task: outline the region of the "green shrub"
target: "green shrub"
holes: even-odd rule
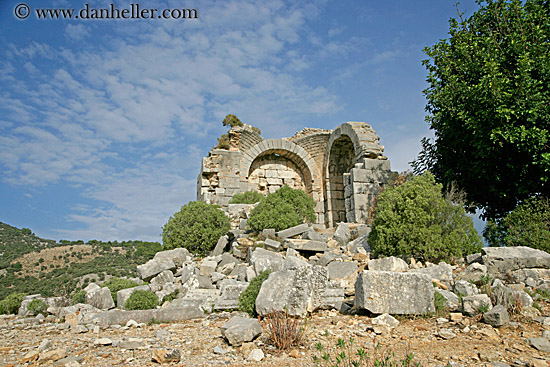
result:
[[[256,191],[247,191],[242,193],[238,193],[233,196],[230,201],[230,204],[253,204],[261,201],[264,197],[265,196]]]
[[[428,172],[423,175],[415,177],[399,186],[384,190],[378,200],[372,230],[367,239],[375,256],[413,256],[420,259],[431,261],[446,261],[472,253],[480,251],[482,246],[481,240],[477,232],[474,228],[472,219],[466,215],[464,208],[443,197],[441,184],[436,183],[433,175]]]
[[[255,316],[255,303],[262,284],[268,277],[270,272],[269,270],[263,271],[257,276],[251,280],[247,288],[240,294],[239,299],[239,310],[248,313],[251,317]]]
[[[23,293],[12,293],[4,299],[5,300],[0,301],[0,314],[16,314],[18,311],[21,305],[23,298],[26,295]]]
[[[79,303],[85,303],[86,293],[86,291],[82,290],[77,292],[76,292],[72,295],[71,300],[73,305]]]
[[[440,293],[438,291],[434,291],[434,302],[435,310],[437,315],[442,315],[445,311],[447,307],[447,301],[445,297]]]
[[[103,284],[103,286],[109,288],[110,291],[113,299],[116,303],[117,295],[117,293],[119,290],[136,287],[139,284],[134,281],[129,279],[124,279],[116,277],[113,277]]]
[[[34,299],[28,304],[27,308],[32,314],[37,315],[46,311],[47,307],[46,303],[40,299]]]
[[[248,224],[253,230],[258,231],[268,228],[272,228],[279,231],[298,225],[307,221],[315,222],[315,214],[314,209],[315,203],[311,197],[301,190],[291,188],[285,185],[279,189],[274,193],[267,195],[252,211],[248,220]]]
[[[130,296],[124,305],[125,309],[130,310],[144,310],[153,309],[157,307],[158,303],[158,297],[154,292],[150,291],[140,290],[135,290]]]
[[[230,222],[228,217],[220,210],[218,206],[205,203],[201,201],[194,201],[182,206],[180,211],[175,213],[163,227],[163,241],[165,249],[172,249],[180,247],[185,248],[192,253],[196,255],[206,255],[216,244],[219,238],[227,232],[230,228]]]
[[[483,234],[490,246],[526,246],[542,250],[548,252],[550,251],[550,199],[542,197],[534,197],[527,200],[501,219],[493,220],[488,221]]]
[[[166,302],[171,302],[177,298],[179,294],[179,290],[177,289],[175,290],[169,294],[163,297],[161,304],[163,304]]]

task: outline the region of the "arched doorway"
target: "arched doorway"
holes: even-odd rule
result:
[[[344,175],[349,173],[355,162],[354,145],[349,136],[345,135],[341,135],[338,139],[334,140],[330,148],[327,165],[327,175],[328,181],[326,184],[326,192],[328,223],[329,226],[334,226],[339,222],[346,222],[346,205],[344,193],[345,182]]]

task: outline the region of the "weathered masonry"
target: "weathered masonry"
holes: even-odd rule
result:
[[[379,143],[379,137],[371,126],[363,122],[347,122],[332,130],[306,128],[289,138],[277,139],[264,139],[248,125],[232,128],[229,132],[230,145],[229,150],[213,148],[207,157],[203,158],[201,170],[198,177],[197,199],[216,204],[226,206],[233,195],[250,190],[255,190],[265,194],[275,191],[283,185],[301,189],[310,194],[316,203],[317,224],[333,227],[339,222],[350,222],[365,223],[369,209],[377,192],[387,181],[391,173],[389,160],[383,155],[383,147]]]

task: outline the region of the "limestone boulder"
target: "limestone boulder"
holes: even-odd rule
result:
[[[137,266],[137,273],[138,277],[144,281],[150,281],[154,277],[164,271],[167,270],[174,272],[176,270],[176,266],[174,262],[171,258],[164,258],[160,258],[154,259],[149,260],[147,263]]]
[[[169,283],[173,283],[175,278],[174,277],[173,273],[169,270],[165,270],[150,280],[150,287],[153,292],[156,292],[162,290],[165,284]]]
[[[270,251],[261,248],[257,248],[253,250],[249,248],[249,264],[253,266],[256,273],[256,275],[260,273],[265,270],[276,271],[281,269],[283,265],[284,258],[281,254]]]
[[[482,312],[486,312],[492,308],[492,304],[490,298],[485,294],[478,294],[478,295],[463,297],[462,300],[462,311],[465,315],[470,316],[474,316]]]
[[[220,290],[220,294],[215,301],[214,305],[214,309],[218,310],[237,309],[239,305],[239,297],[242,292],[248,287],[249,283],[235,280],[231,279],[226,279],[221,281]]]
[[[374,271],[368,270],[360,273],[355,284],[355,307],[379,314],[385,313],[394,314],[423,314],[430,313],[435,311],[434,302],[434,290],[431,279],[427,276],[422,274],[392,272],[390,271]]]
[[[487,272],[494,278],[503,278],[509,273],[519,269],[530,268],[537,268],[550,269],[550,254],[541,250],[531,248],[522,246],[516,247],[486,247],[482,249],[482,258],[483,264],[487,266]]]
[[[305,223],[277,232],[276,233],[276,237],[282,239],[297,236],[302,234],[308,230],[309,226],[307,223]]]
[[[217,256],[223,254],[224,252],[227,248],[229,244],[229,236],[225,235],[219,238],[215,247],[211,254],[213,256]]]
[[[368,264],[368,270],[379,271],[403,272],[408,270],[408,266],[406,262],[399,258],[391,256],[389,257],[378,259],[369,260],[367,266]]]
[[[458,280],[462,280],[470,282],[477,283],[481,281],[487,276],[487,266],[474,262],[461,272],[457,277]]]
[[[340,222],[342,223],[339,223],[336,229],[334,234],[333,239],[337,241],[340,246],[344,246],[347,245],[351,238],[351,232],[349,227],[347,223],[346,223]]]
[[[326,268],[319,266],[308,266],[290,270],[283,270],[271,273],[268,278],[263,283],[256,300],[256,311],[261,317],[275,311],[280,311],[287,310],[290,315],[304,317],[308,311],[313,311],[320,308],[324,304],[323,297],[328,287],[328,277]]]
[[[484,322],[494,327],[500,327],[508,324],[510,321],[509,315],[505,306],[497,305],[484,314],[483,317]]]
[[[449,283],[453,281],[452,269],[451,265],[442,262],[437,265],[430,266],[423,268],[412,269],[408,271],[411,272],[420,274],[424,274],[428,276],[434,280],[438,280],[442,282]]]
[[[106,287],[102,287],[104,288],[97,289],[91,292],[86,293],[86,303],[98,309],[107,310],[115,307],[115,306],[110,290]]]
[[[437,289],[436,292],[438,292],[445,300],[446,306],[445,306],[447,310],[454,311],[458,311],[461,306],[459,297],[457,295],[450,291],[441,289]]]
[[[153,259],[171,259],[177,267],[181,267],[187,260],[191,258],[191,256],[188,250],[184,248],[174,248],[176,249],[162,251],[156,253]]]
[[[227,340],[230,345],[235,346],[240,346],[244,343],[252,341],[262,333],[262,328],[257,319],[247,318],[248,317],[235,316],[222,325],[220,328],[221,333]]]
[[[479,291],[477,287],[473,284],[469,282],[462,280],[457,280],[454,285],[453,289],[455,294],[465,296],[471,296],[479,294]]]

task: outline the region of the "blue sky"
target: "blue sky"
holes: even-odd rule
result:
[[[267,139],[288,136],[305,127],[331,129],[346,121],[366,121],[378,132],[394,170],[403,171],[418,153],[422,136],[432,136],[424,119],[426,72],[420,61],[426,57],[421,50],[448,36],[448,19],[456,16],[455,0],[383,1],[321,1],[301,2],[237,0],[213,1],[131,1],[147,9],[195,8],[199,19],[100,20],[96,19],[36,19],[35,8],[84,8],[86,1],[25,0],[32,12],[24,21],[16,18],[13,11],[20,1],[0,1],[0,221],[19,227],[29,227],[39,236],[52,239],[147,240],[160,241],[161,227],[182,205],[196,198],[196,180],[201,160],[226,130],[221,123],[226,114],[234,113],[243,121],[260,128]],[[87,1],[92,8],[108,8],[112,2],[119,9],[129,8],[130,1]],[[473,0],[461,1],[460,8],[468,17],[478,8]]]

